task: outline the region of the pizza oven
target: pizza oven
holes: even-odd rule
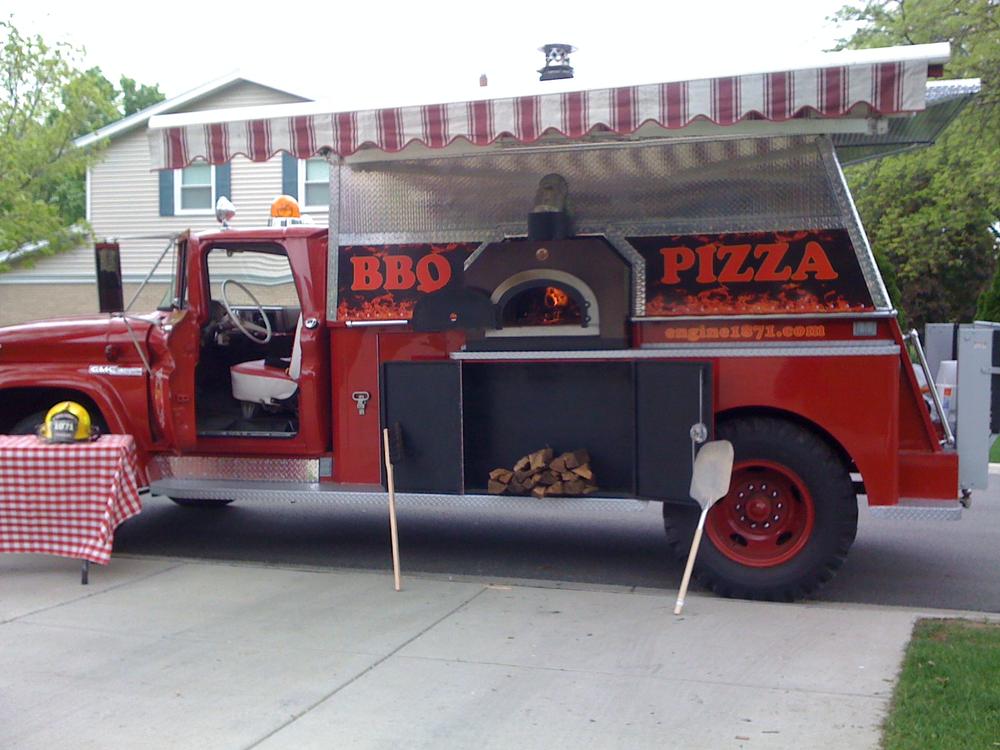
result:
[[[555,172],[541,178],[527,222],[527,238],[498,241],[480,247],[465,264],[462,286],[426,296],[415,305],[411,322],[417,330],[463,329],[467,332],[466,349],[482,351],[497,350],[593,349],[624,348],[627,344],[627,328],[630,312],[631,265],[603,236],[574,236],[568,198],[569,184]]]
[[[629,306],[629,266],[604,239],[592,237],[543,241],[517,240],[493,243],[485,247],[472,261],[465,273],[465,284],[488,295],[490,304],[490,324],[484,326],[481,336],[470,332],[468,348],[475,350],[595,349],[625,347]]]

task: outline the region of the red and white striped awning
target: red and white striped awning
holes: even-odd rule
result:
[[[941,62],[948,45],[925,45],[920,48],[882,50],[881,61],[632,86],[451,103],[328,113],[269,116],[265,107],[247,119],[189,123],[183,115],[155,117],[150,123],[150,144],[154,169],[180,168],[198,159],[221,164],[240,154],[256,161],[266,161],[282,151],[305,159],[327,150],[345,158],[368,147],[395,154],[414,142],[435,150],[461,140],[483,147],[503,138],[527,144],[554,132],[573,140],[593,134],[633,135],[639,128],[676,131],[701,120],[722,129],[742,123],[781,123],[806,119],[901,115],[924,110],[928,67]],[[895,61],[887,53],[900,51]]]

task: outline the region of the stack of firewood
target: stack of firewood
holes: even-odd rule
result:
[[[590,466],[590,457],[588,451],[582,449],[564,453],[555,458],[552,448],[547,447],[522,457],[516,462],[512,469],[497,468],[489,473],[488,492],[492,494],[532,495],[540,499],[545,497],[586,495],[599,491]]]

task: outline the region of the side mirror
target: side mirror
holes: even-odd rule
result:
[[[223,196],[217,200],[215,211],[216,218],[223,226],[223,228],[228,228],[228,223],[234,218],[236,211],[234,204],[227,197]]]
[[[95,262],[100,313],[119,313],[124,311],[123,290],[122,277],[120,263],[120,249],[118,243],[95,243]]]

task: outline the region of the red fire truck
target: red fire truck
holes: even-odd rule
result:
[[[840,567],[856,534],[859,494],[881,514],[955,517],[963,494],[986,477],[960,478],[960,450],[985,453],[989,427],[958,425],[959,450],[941,404],[929,409],[910,359],[915,341],[901,332],[840,166],[930,141],[978,88],[978,81],[931,81],[947,57],[947,44],[836,54],[816,68],[582,91],[571,87],[526,96],[364,111],[319,112],[301,104],[249,112],[164,116],[150,123],[155,169],[178,169],[198,160],[221,164],[237,155],[265,161],[283,151],[302,159],[325,155],[331,167],[329,229],[300,223],[293,201],[278,200],[269,226],[244,225],[174,238],[166,252],[175,270],[168,303],[149,315],[122,311],[116,241],[97,245],[98,274],[109,314],[0,329],[0,431],[31,430],[51,403],[71,398],[86,406],[107,431],[134,434],[150,491],[190,506],[243,500],[376,500],[384,496],[381,429],[391,427],[399,452],[395,484],[402,500],[418,503],[449,496],[496,504],[547,503],[557,509],[662,502],[668,540],[685,555],[698,513],[688,494],[694,456],[701,442],[718,436],[734,443],[736,459],[730,492],[710,513],[696,571],[704,585],[723,595],[776,599],[805,596]],[[588,451],[598,494],[540,500],[487,495],[490,473],[544,447]]]

